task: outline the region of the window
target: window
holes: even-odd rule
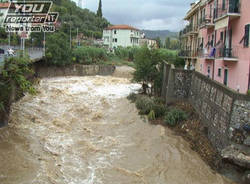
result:
[[[210,44],[213,48],[214,44],[214,33],[212,36],[212,40],[211,40]]]
[[[249,24],[245,26],[245,30],[244,41],[244,47],[249,47],[250,37],[250,24]]]
[[[222,10],[225,10],[226,8],[226,0],[223,0],[222,5]]]
[[[208,77],[210,78],[211,67],[209,65],[207,69]]]
[[[212,12],[213,8],[212,7],[212,3],[210,6],[210,18],[212,18]]]
[[[220,40],[223,41],[223,33],[224,35],[223,31],[221,32],[220,33]]]
[[[117,30],[114,30],[114,34],[117,34]]]
[[[118,40],[117,39],[116,37],[115,40],[116,44]]]
[[[218,77],[221,77],[221,70],[222,72],[221,68],[218,68]]]

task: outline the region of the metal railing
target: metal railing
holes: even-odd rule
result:
[[[179,35],[182,36],[187,35],[185,34],[192,33],[190,34],[194,33],[198,33],[199,27],[197,24],[189,24],[191,25],[187,25],[183,30],[181,30]]]
[[[179,51],[178,55],[181,57],[197,57],[198,55],[198,51],[196,50],[183,50]]]
[[[213,16],[207,15],[205,15],[205,16],[199,19],[199,24],[200,26],[204,26],[208,24],[214,24],[214,21]]]
[[[202,58],[212,59],[219,58],[226,58],[237,59],[239,55],[239,50],[240,48],[236,46],[234,47],[229,48],[224,46],[216,48],[214,47],[202,48],[198,49],[198,56]]]
[[[14,57],[20,56],[18,55],[22,52],[20,46],[12,46],[4,45],[0,45],[0,48],[4,50],[5,52],[4,54],[0,54],[0,65],[3,65],[4,64],[4,60],[9,57],[12,57],[8,55],[7,50],[9,47],[13,49],[15,52]],[[25,52],[29,55],[31,60],[34,60],[39,59],[43,57],[44,52],[43,48],[39,47],[27,47],[25,50]]]
[[[229,48],[224,46],[219,48],[218,48],[216,52],[216,57],[225,58],[233,58],[237,59],[239,56],[239,47],[236,46],[234,47]]]
[[[216,54],[216,49],[213,47],[209,47],[207,48],[202,48],[198,49],[198,56],[202,58],[207,58],[211,59],[215,58]]]
[[[215,9],[215,19],[217,19],[226,15],[230,13],[239,14],[240,14],[240,4],[239,0],[227,0],[225,4],[221,4],[216,8]]]

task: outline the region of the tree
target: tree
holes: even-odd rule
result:
[[[170,42],[170,37],[167,37],[165,41],[165,48],[169,49],[170,47],[171,40]]]
[[[102,17],[102,2],[103,1],[99,0],[99,4],[97,12],[97,16],[100,17]]]
[[[162,48],[162,45],[160,37],[158,37],[156,38],[157,46],[160,48]]]
[[[162,73],[158,69],[162,62],[158,50],[154,49],[150,50],[146,47],[143,47],[137,51],[135,58],[135,67],[136,71],[134,72],[133,77],[134,81],[142,83],[143,93],[145,93],[150,83],[151,85],[151,94],[154,88],[154,92],[158,92],[160,90],[156,89],[159,85],[158,84],[162,85],[161,84]]]
[[[178,50],[179,48],[179,40],[174,39],[170,41],[170,44],[169,49],[174,50]]]
[[[57,32],[49,35],[46,42],[46,62],[49,64],[61,66],[59,65],[66,65],[71,63],[71,50],[69,44],[69,39],[65,33],[61,32]]]

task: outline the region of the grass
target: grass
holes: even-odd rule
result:
[[[135,64],[131,61],[124,60],[114,56],[115,57],[110,57],[109,60],[105,61],[99,62],[99,64],[106,65],[110,65],[121,66],[125,66],[123,65],[128,66],[134,68],[135,68]]]

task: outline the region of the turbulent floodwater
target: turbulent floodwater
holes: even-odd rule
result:
[[[135,106],[126,99],[127,94],[141,87],[135,84],[131,84],[128,79],[112,77],[94,76],[96,77],[68,77],[43,79],[37,87],[39,92],[37,96],[27,95],[13,106],[9,126],[0,130],[0,184],[222,184],[229,183],[221,176],[213,172],[188,145],[183,139],[174,135],[171,131],[160,126],[151,125],[139,117]]]

